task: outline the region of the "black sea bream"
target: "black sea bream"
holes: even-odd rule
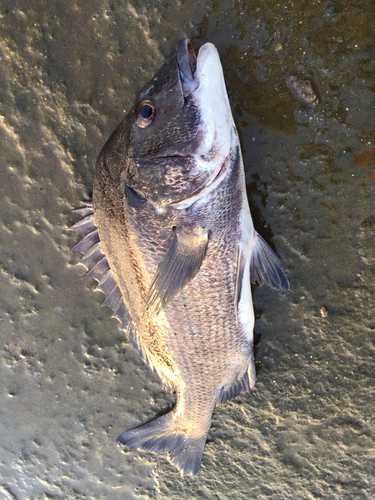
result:
[[[207,43],[201,47],[196,59],[190,40],[180,40],[171,56],[139,94],[132,109],[105,145],[98,159],[95,176],[92,202],[77,211],[85,217],[73,226],[81,240],[72,248],[85,254],[81,261],[89,270],[87,275],[99,281],[98,288],[107,295],[104,304],[112,307],[134,346],[149,366],[157,371],[165,386],[176,392],[176,407],[169,413],[119,436],[118,441],[129,447],[169,454],[170,460],[185,474],[196,474],[199,469],[214,407],[255,386],[255,371],[253,349],[254,318],[250,280],[265,283],[285,291],[289,285],[276,255],[254,229],[247,200],[244,171],[238,136],[231,111],[218,52],[213,44]]]

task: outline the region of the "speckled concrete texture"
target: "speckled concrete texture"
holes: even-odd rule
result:
[[[373,4],[369,0],[296,2],[204,0],[193,8],[190,2],[104,1],[1,1],[0,10],[0,499],[216,499],[322,499],[333,500],[372,499],[375,495],[374,411],[375,387],[375,266],[375,73]],[[163,456],[119,448],[114,440],[123,431],[141,423],[173,404],[173,395],[164,391],[157,377],[138,358],[97,291],[94,282],[81,279],[85,269],[76,265],[80,255],[68,252],[77,237],[66,229],[79,218],[69,211],[91,196],[94,167],[100,148],[130,108],[135,95],[166,59],[180,38],[188,36],[197,48],[206,41],[214,42],[221,55],[230,99],[242,141],[250,202],[257,231],[278,251],[292,288],[285,294],[255,285],[257,385],[253,391],[216,410],[199,474],[193,478],[182,478]],[[285,78],[289,74],[309,80],[319,99],[313,106],[299,100],[288,89]]]

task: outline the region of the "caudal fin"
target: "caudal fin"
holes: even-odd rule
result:
[[[207,435],[207,431],[198,437],[189,435],[188,430],[178,425],[173,421],[172,414],[170,413],[160,417],[132,430],[124,432],[117,438],[117,442],[134,449],[139,449],[161,453],[169,453],[170,461],[185,475],[194,475],[199,471]]]

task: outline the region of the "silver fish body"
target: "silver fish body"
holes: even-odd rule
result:
[[[80,234],[80,241],[72,248],[84,253],[82,261],[88,268],[88,275],[98,280],[98,286],[106,295],[105,304],[113,308],[134,346],[149,365],[158,373],[164,384],[176,392],[176,405],[173,411],[119,436],[118,441],[128,447],[168,453],[171,461],[185,474],[195,474],[199,469],[214,407],[255,386],[255,371],[253,349],[254,316],[251,295],[250,278],[284,290],[289,287],[278,258],[254,229],[247,200],[244,171],[238,136],[231,112],[220,61],[216,48],[209,43],[202,46],[196,59],[191,43],[185,39],[180,41],[172,55],[138,96],[133,108],[108,141],[99,156],[94,181],[93,204],[77,210],[85,217],[72,228]]]

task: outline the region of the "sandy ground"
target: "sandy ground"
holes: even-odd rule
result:
[[[230,499],[375,499],[374,459],[375,301],[375,222],[375,57],[372,48],[375,25],[372,2],[317,1],[201,1],[193,10],[190,2],[130,2],[1,0],[0,9],[0,194],[0,499]],[[107,308],[102,308],[103,294],[94,291],[95,282],[81,279],[85,269],[76,266],[80,256],[69,252],[77,237],[66,229],[78,218],[69,211],[91,196],[94,167],[99,150],[131,105],[135,93],[146,83],[184,35],[190,37],[197,48],[208,40],[217,45],[222,58],[229,94],[242,141],[250,201],[256,228],[278,252],[292,287],[286,294],[255,286],[257,388],[215,411],[200,473],[194,478],[182,478],[163,456],[119,449],[114,440],[122,431],[140,423],[171,405],[173,398],[137,356]],[[311,81],[320,101],[312,107],[296,99],[285,84],[287,75],[299,75]]]

